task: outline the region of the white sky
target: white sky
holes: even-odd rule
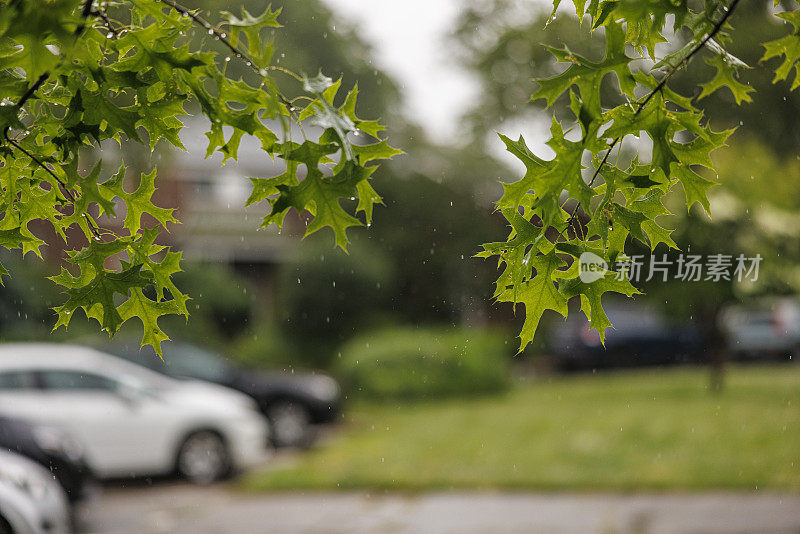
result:
[[[406,114],[425,127],[433,141],[447,143],[456,132],[457,120],[477,91],[477,83],[449,58],[446,37],[454,26],[460,4],[459,0],[324,0],[336,13],[339,18],[360,28],[362,37],[374,46],[378,66],[394,77],[403,90]]]

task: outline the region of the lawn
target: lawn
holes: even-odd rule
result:
[[[410,491],[446,488],[536,490],[692,490],[711,489],[748,490],[765,489],[800,490],[800,365],[736,367],[729,372],[725,389],[715,396],[707,390],[707,372],[702,369],[680,369],[626,372],[556,378],[520,384],[503,396],[441,402],[349,405],[347,420],[323,446],[285,461],[277,461],[265,471],[246,476],[241,484],[251,491],[298,489],[392,489]]]

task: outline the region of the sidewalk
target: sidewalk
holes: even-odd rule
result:
[[[436,493],[413,496],[394,494],[341,493],[288,493],[257,495],[244,494],[224,486],[196,487],[175,483],[148,487],[107,489],[99,499],[85,506],[82,514],[87,532],[102,534],[163,533],[212,534],[221,533],[320,533],[339,534],[362,533],[421,534],[479,533],[682,534],[796,534],[800,533],[800,495],[760,494],[690,494],[604,495],[485,493]]]

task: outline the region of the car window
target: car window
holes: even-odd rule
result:
[[[230,366],[222,359],[216,355],[196,347],[178,345],[170,348],[165,359],[168,374],[173,376],[193,378],[215,382],[221,382],[226,380],[232,372]]]
[[[72,371],[54,370],[40,371],[43,388],[51,390],[82,390],[105,391],[116,391],[118,388],[118,383],[108,378],[95,374]]]
[[[28,371],[7,371],[0,373],[0,390],[9,390],[32,389],[36,387],[34,375]]]

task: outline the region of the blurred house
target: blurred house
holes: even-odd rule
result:
[[[259,228],[271,209],[267,202],[244,207],[252,189],[250,177],[270,177],[280,174],[286,168],[282,159],[273,160],[261,149],[260,142],[252,136],[242,138],[238,153],[238,160],[230,159],[223,163],[223,155],[218,151],[206,159],[208,122],[203,117],[187,117],[181,138],[186,150],[170,150],[160,164],[155,204],[174,208],[181,225],[169,225],[169,233],[162,234],[162,242],[182,251],[185,262],[219,263],[228,265],[250,280],[259,293],[258,298],[263,312],[269,313],[275,292],[274,282],[276,269],[294,249],[305,229],[304,219],[293,212],[287,216],[282,231],[274,226]],[[232,133],[226,128],[226,138]]]
[[[281,232],[274,226],[258,230],[262,220],[270,209],[266,202],[244,208],[252,189],[249,177],[270,177],[281,173],[285,167],[282,160],[273,160],[261,149],[259,140],[249,136],[242,138],[237,160],[229,159],[223,165],[223,155],[217,151],[210,158],[204,158],[209,140],[205,135],[207,124],[206,119],[188,118],[181,137],[187,151],[173,150],[159,169],[159,201],[178,210],[177,215],[182,224],[170,227],[173,245],[184,252],[184,258],[191,261],[223,262],[236,266],[257,266],[266,267],[282,261],[301,233],[302,222],[296,217],[287,217],[287,229]]]

